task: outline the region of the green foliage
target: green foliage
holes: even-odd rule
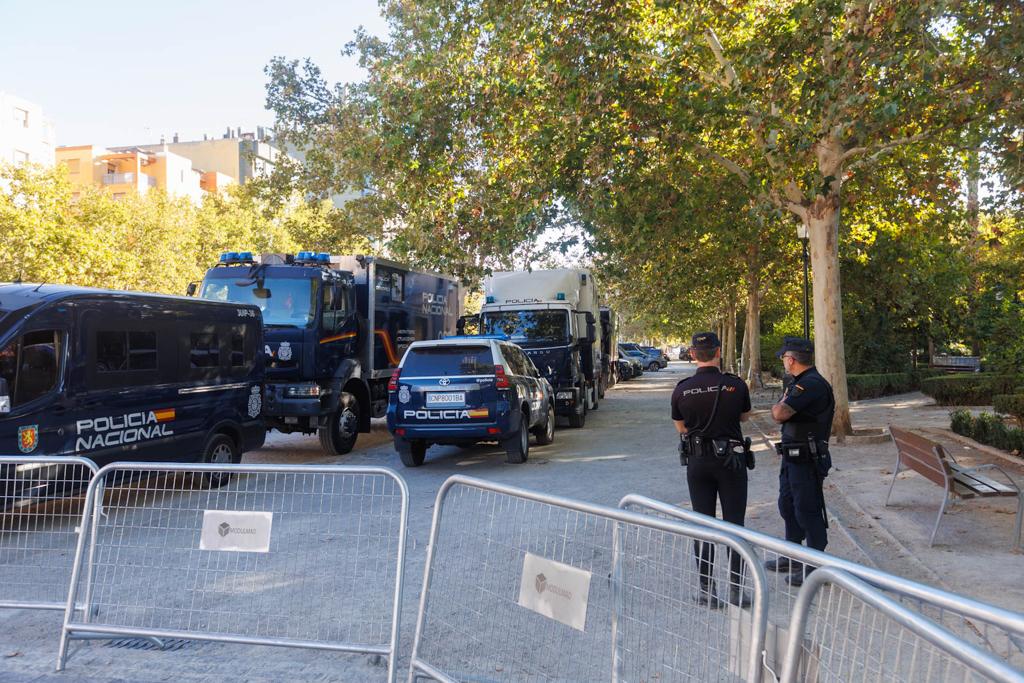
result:
[[[1007,427],[1000,416],[988,413],[982,413],[976,417],[972,416],[970,412],[965,410],[958,410],[951,414],[951,428],[954,432],[968,437],[980,442],[1018,455],[1024,452],[1024,429]]]
[[[970,373],[972,374],[948,375],[928,378],[921,381],[921,391],[935,399],[939,405],[952,405],[977,406],[992,405],[994,396],[1011,392],[1020,381],[1020,377],[1011,375],[1000,375],[984,373]]]
[[[993,396],[993,408],[995,412],[999,414],[1012,416],[1017,422],[1020,427],[1024,428],[1024,393],[1016,393],[1014,394],[1002,394]]]
[[[851,374],[847,376],[847,383],[850,400],[860,400],[914,391],[918,385],[917,377],[911,371],[903,373],[867,374]]]
[[[367,243],[357,236],[345,237],[331,230],[330,205],[294,199],[269,203],[243,187],[233,186],[227,194],[207,196],[199,206],[184,198],[172,198],[157,190],[116,199],[99,189],[87,189],[74,198],[63,167],[48,169],[39,167],[0,165],[0,224],[5,238],[0,241],[0,281],[45,282],[182,294],[189,282],[200,279],[222,251],[282,252],[300,249],[364,249]]]

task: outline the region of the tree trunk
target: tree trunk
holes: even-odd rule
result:
[[[737,304],[734,298],[729,303],[727,314],[728,356],[727,367],[727,371],[735,373],[736,369],[737,346],[736,342],[737,338]]]
[[[747,364],[744,370],[744,378],[751,389],[761,386],[760,327],[760,283],[756,260],[757,256],[757,246],[752,246],[749,251],[746,275],[747,299],[745,330],[745,345],[747,356]]]
[[[745,323],[741,341],[740,350],[739,372],[739,376],[744,379],[748,378],[749,370],[749,362],[750,358],[749,353],[749,329]]]
[[[969,153],[967,168],[967,204],[968,222],[972,230],[972,239],[977,239],[979,235],[979,211],[980,205],[979,196],[980,174],[980,163],[978,149],[972,149]]]

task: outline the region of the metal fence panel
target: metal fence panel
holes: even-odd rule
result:
[[[443,681],[719,681],[758,680],[765,624],[764,575],[747,546],[727,534],[461,476],[449,478],[437,495],[409,680],[422,674]],[[754,600],[749,609],[701,604],[701,581],[693,545],[696,540],[716,547],[718,558],[710,575],[723,602],[729,593],[729,550],[740,557],[739,580]]]
[[[794,607],[790,633],[802,636],[789,641],[782,678],[783,683],[811,680],[821,683],[856,683],[860,681],[917,681],[1022,683],[1024,675],[999,658],[970,644],[926,618],[887,597],[864,582],[841,570],[826,567],[815,571],[807,578]],[[802,671],[813,670],[813,678],[803,675]]]
[[[964,640],[1007,661],[1019,669],[1024,668],[1024,614],[1018,613],[852,562],[836,556],[821,552],[683,508],[632,493],[621,500],[619,508],[642,511],[662,517],[701,525],[734,535],[748,543],[763,562],[785,558],[817,566],[828,566],[840,569],[885,592],[888,597],[942,626]],[[788,629],[799,590],[786,583],[786,573],[767,572],[769,613],[767,661],[769,667],[778,671],[783,650],[789,639]]]
[[[86,489],[97,468],[92,461],[77,457],[57,457],[3,456],[0,460],[0,608],[64,609]]]
[[[67,607],[57,666],[63,668],[70,639],[126,636],[204,640],[378,654],[388,658],[388,680],[394,680],[407,527],[408,491],[404,481],[390,469],[372,467],[115,463],[100,470],[90,487],[81,527],[87,531],[78,545],[67,605],[79,597],[91,608],[80,619]],[[218,488],[210,480],[227,476],[231,481]]]

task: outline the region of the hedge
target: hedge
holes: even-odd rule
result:
[[[951,414],[951,428],[954,432],[968,437],[985,444],[1016,454],[1024,453],[1024,430],[1017,428],[1008,427],[999,416],[985,412],[976,417],[972,416],[970,412],[965,410],[958,410]]]
[[[1024,427],[1024,393],[1015,393],[1013,394],[1007,394],[997,395],[993,397],[993,408],[996,413],[1011,416],[1016,419],[1018,426]]]
[[[921,391],[934,398],[939,405],[992,405],[994,395],[1013,393],[1021,381],[1020,377],[1013,375],[1000,375],[981,373],[950,375],[927,378],[921,381]]]
[[[852,374],[847,376],[848,391],[850,400],[860,400],[895,394],[910,392],[916,389],[918,385],[917,377],[911,372],[903,373],[867,374]]]

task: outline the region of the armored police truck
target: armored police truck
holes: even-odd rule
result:
[[[384,417],[388,399],[387,383],[405,350],[413,341],[437,339],[454,332],[463,296],[458,281],[444,276],[414,271],[397,263],[369,256],[339,256],[303,251],[295,255],[265,254],[258,258],[247,252],[222,254],[220,262],[207,272],[198,292],[201,298],[258,305],[263,317],[267,374],[263,412],[268,427],[287,433],[318,433],[322,447],[329,454],[340,455],[352,451],[359,432],[369,432],[371,417]]]
[[[127,460],[237,463],[246,451],[261,447],[266,431],[260,418],[263,371],[261,316],[257,306],[220,304],[179,297],[52,285],[0,284],[0,453],[7,455],[45,456],[72,455],[88,457],[98,465]],[[24,466],[1,476],[8,494]],[[52,480],[59,480],[61,467],[53,467]]]
[[[485,299],[480,316],[480,329],[485,334],[503,334],[522,348],[555,389],[556,413],[567,416],[571,427],[583,427],[587,410],[596,409],[605,386],[600,341],[597,330],[599,310],[596,284],[590,272],[584,269],[553,269],[527,272],[497,272],[485,280]]]

